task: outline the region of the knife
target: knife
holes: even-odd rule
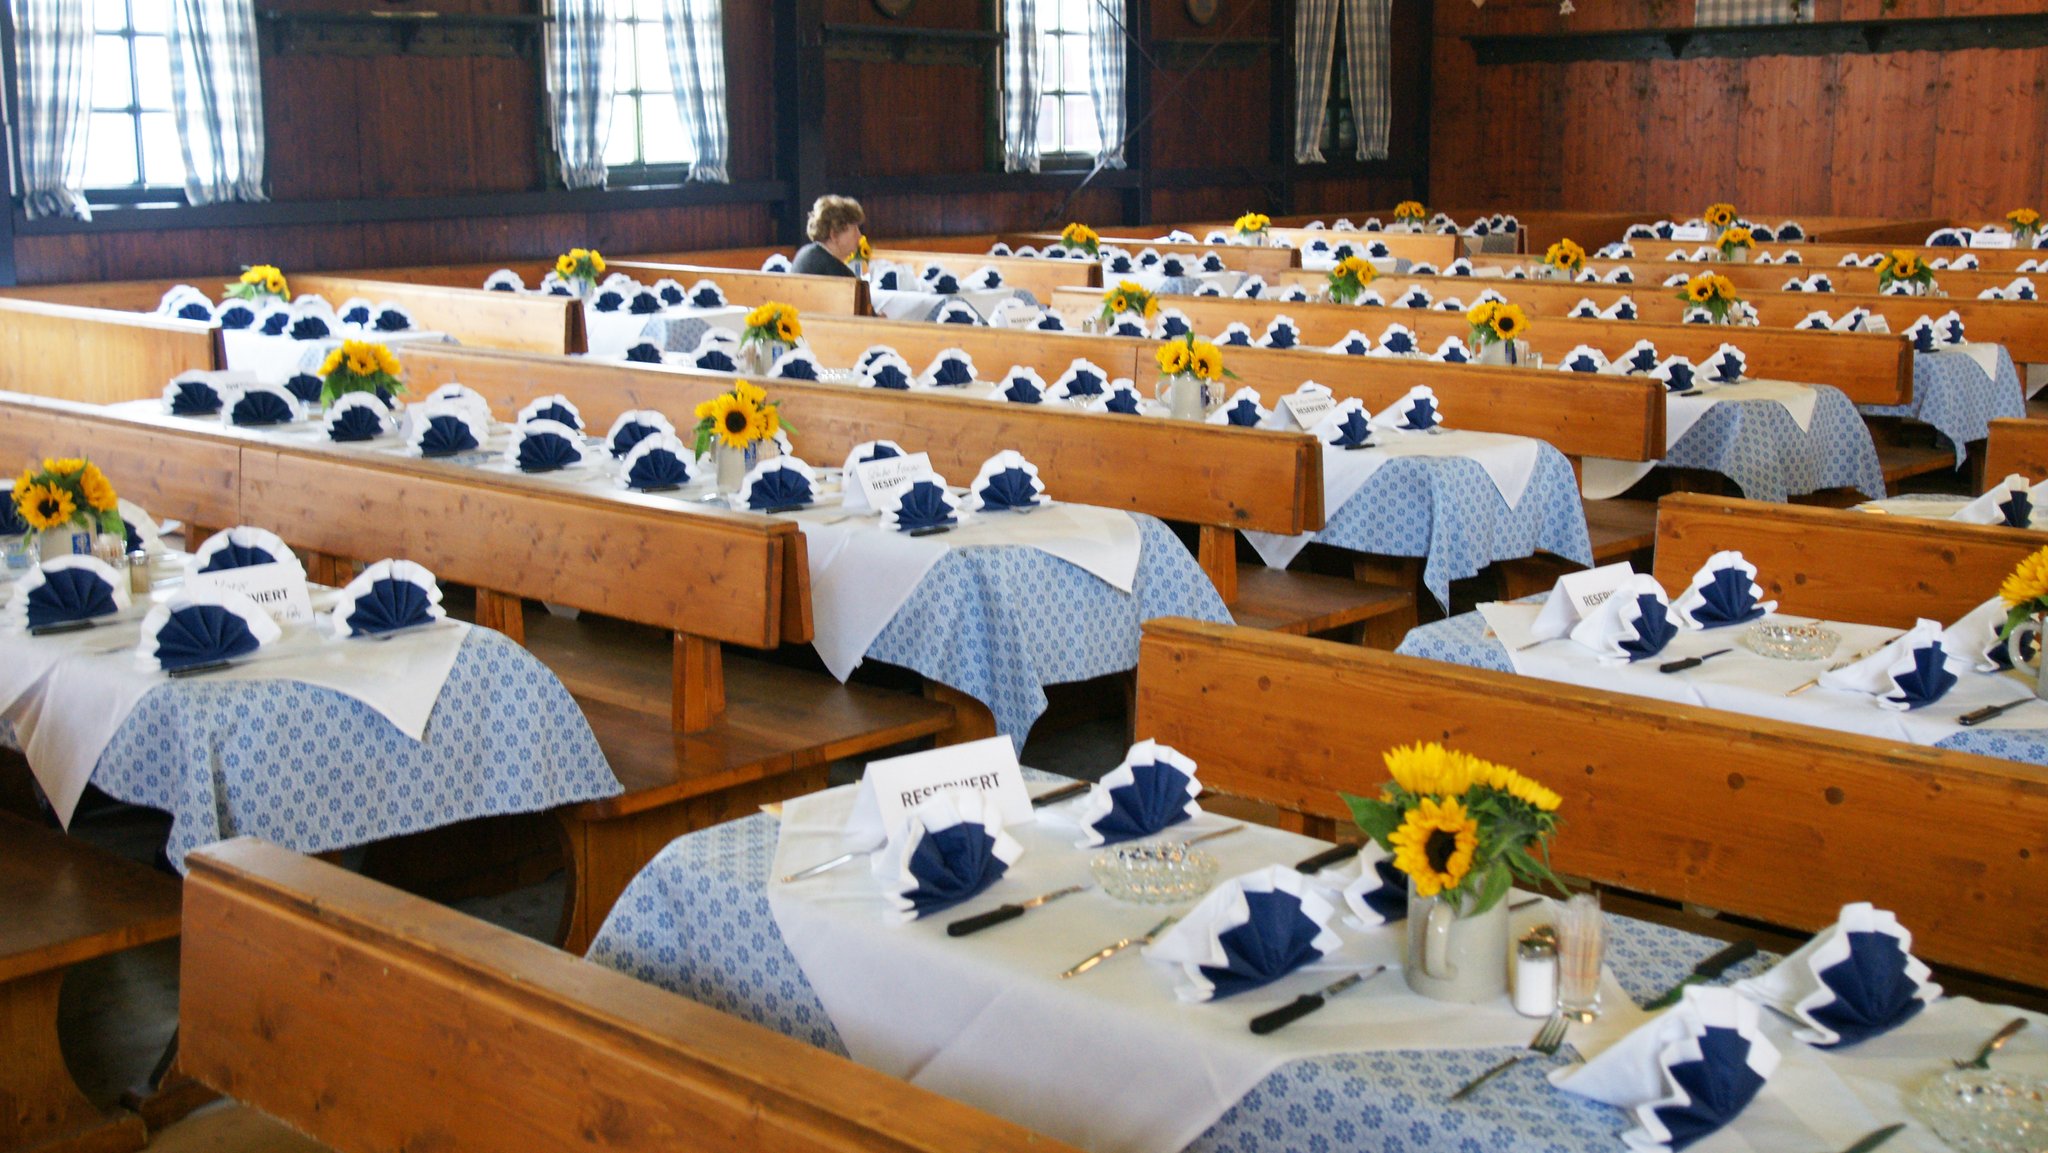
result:
[[[1698,963],[1687,976],[1660,996],[1643,1007],[1649,1010],[1662,1009],[1678,1002],[1687,986],[1718,977],[1728,970],[1755,955],[1759,949],[1755,942],[1746,940],[1733,943]]]
[[[782,883],[790,883],[811,877],[841,866],[863,856],[867,856],[879,851],[882,845],[871,849],[851,851],[781,878]]]
[[[1658,666],[1658,672],[1668,674],[1684,671],[1698,666],[1710,659],[1731,652],[1732,648],[1723,649],[1697,656],[1666,662]]]
[[[1830,665],[1827,672],[1839,671],[1875,654],[1907,634],[1898,632],[1879,643]],[[1797,696],[1817,686],[1821,678],[1817,676],[1787,691],[1785,696]]]
[[[1384,964],[1371,969],[1353,973],[1314,993],[1302,995],[1287,1005],[1254,1018],[1250,1023],[1250,1031],[1257,1035],[1269,1034],[1300,1018],[1320,1009],[1329,999],[1358,984],[1376,977],[1387,969]]]
[[[1905,1127],[1904,1123],[1895,1123],[1871,1132],[1847,1148],[1843,1153],[1869,1153],[1884,1144]]]
[[[1124,949],[1134,945],[1148,945],[1180,918],[1178,914],[1168,916],[1140,937],[1127,937],[1101,950],[1060,974],[1063,980],[1086,972]]]
[[[2002,704],[1989,706],[1964,714],[1957,718],[1957,723],[1963,726],[1973,726],[1996,717],[2019,706],[2040,698],[2030,696]]]
[[[1297,872],[1311,876],[1322,869],[1357,855],[1362,849],[1362,842],[1351,844],[1341,844],[1329,849],[1318,852],[1296,863],[1293,867]]]
[[[948,936],[962,937],[1022,916],[1028,910],[1039,907],[1065,896],[1093,888],[1093,884],[1077,884],[1052,891],[1017,903],[1005,904],[986,912],[954,921],[947,925]]]
[[[1190,846],[1211,840],[1217,839],[1243,830],[1245,826],[1240,824],[1215,830],[1197,835],[1186,840],[1183,844]]]
[[[1052,789],[1031,798],[1032,807],[1039,808],[1056,803],[1088,791],[1093,785],[1088,781],[1076,781]]]

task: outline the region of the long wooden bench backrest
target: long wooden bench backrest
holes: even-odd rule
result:
[[[2048,771],[2016,763],[1576,687],[1340,644],[1164,618],[1146,624],[1138,671],[1136,733],[1178,749],[1199,764],[1205,790],[1271,803],[1306,830],[1325,837],[1350,820],[1340,793],[1373,795],[1388,777],[1376,754],[1397,745],[1433,740],[1518,769],[1562,794],[1564,824],[1551,849],[1560,873],[1807,930],[1831,923],[1844,903],[1866,899],[1899,915],[1922,957],[2033,984],[2048,984],[2048,919],[2005,912],[2041,908],[2048,893]]]
[[[292,284],[296,295],[319,294],[338,310],[347,299],[360,296],[375,304],[394,303],[410,311],[421,329],[444,332],[463,344],[557,354],[582,353],[587,347],[581,308],[572,298],[482,290],[481,282],[457,287],[377,279],[374,273],[362,276],[316,274],[293,277]]]
[[[967,352],[982,378],[992,380],[1015,364],[1039,370],[1049,384],[1076,359],[1087,359],[1102,368],[1112,378],[1134,378],[1140,358],[1151,359],[1152,349],[1148,342],[1095,336],[1078,331],[1056,332],[906,321],[818,316],[804,319],[804,339],[825,367],[850,369],[871,346],[885,345],[899,352],[917,373],[924,371],[941,352],[955,347]]]
[[[938,265],[960,277],[991,266],[1003,277],[1003,287],[1028,291],[1042,304],[1050,301],[1054,290],[1063,287],[1101,288],[1104,275],[1101,263],[1092,261],[1067,261],[1022,257],[1003,257],[922,250],[898,247],[876,247],[875,260],[910,266],[921,271],[927,265]]]
[[[1149,248],[1161,255],[1179,257],[1192,263],[1212,252],[1220,257],[1226,268],[1264,275],[1274,274],[1300,265],[1299,252],[1283,247],[1261,247],[1200,243],[1187,243],[1167,242],[1130,235],[1113,236],[1105,233],[1100,237],[1102,246],[1123,249],[1134,256]],[[1041,233],[1005,233],[998,238],[1014,250],[1026,246],[1041,249],[1061,242],[1058,232]],[[1110,274],[1110,282],[1114,283],[1114,274]]]
[[[225,433],[210,435],[197,430],[161,428],[113,417],[92,404],[0,392],[0,468],[14,476],[23,466],[46,457],[79,457],[93,460],[107,474],[120,496],[146,509],[153,517],[218,528],[240,523],[240,438]]]
[[[2031,480],[2048,479],[2048,421],[2027,419],[2000,418],[1992,421],[1986,453],[1985,478],[1994,481],[2017,472]]]
[[[771,300],[791,304],[803,314],[854,316],[873,314],[866,282],[856,277],[798,275],[713,267],[676,262],[623,260],[610,263],[609,268],[649,284],[663,277],[674,278],[686,287],[700,279],[709,278],[718,284],[731,304],[753,307]]]
[[[1943,258],[1951,260],[1964,253],[1976,254],[1981,269],[2016,274],[2021,263],[2048,258],[2048,250],[2030,249],[1983,249],[1887,243],[1881,240],[1850,240],[1837,242],[1807,242],[1796,246],[1808,270],[1834,269],[1845,255],[1867,257],[1873,253],[1900,250],[1916,253],[1926,259]],[[1627,240],[1641,262],[1662,263],[1673,251],[1689,255],[1703,247],[1712,247],[1712,242],[1685,243],[1657,240]],[[1780,244],[1759,245],[1763,251],[1779,252],[1788,247]],[[1940,225],[1932,225],[1915,239],[1922,239]]]
[[[1467,251],[1466,238],[1458,235],[1426,232],[1311,229],[1284,226],[1276,221],[1269,231],[1270,238],[1276,245],[1299,250],[1318,238],[1333,244],[1350,243],[1360,246],[1373,241],[1384,243],[1391,257],[1412,261],[1431,263],[1441,267]],[[1231,232],[1234,222],[1199,222],[1179,227],[1202,239],[1215,231]],[[1382,219],[1391,223],[1391,216]]]
[[[216,369],[223,363],[219,343],[209,324],[93,307],[12,298],[0,300],[0,389],[104,403],[159,396],[168,380],[183,371]]]
[[[1749,359],[1752,376],[1836,386],[1857,403],[1898,404],[1910,400],[1913,369],[1910,344],[1903,336],[1883,337],[1777,328],[1731,330],[1717,326],[1571,318],[1555,314],[1526,329],[1530,346],[1553,365],[1582,343],[1617,357],[1639,340],[1651,340],[1663,356],[1681,355],[1698,363],[1717,352],[1722,342],[1736,343]],[[1398,323],[1414,332],[1423,351],[1433,351],[1447,337],[1468,338],[1471,329],[1462,311],[1358,307],[1338,304],[1174,296],[1162,298],[1165,306],[1182,310],[1199,333],[1214,338],[1231,322],[1245,323],[1257,337],[1277,315],[1295,320],[1302,345],[1327,350],[1356,328],[1376,341],[1388,326]],[[1075,319],[1091,301],[1070,291],[1057,296],[1064,316]],[[1456,297],[1471,304],[1485,287],[1502,282],[1456,277],[1459,284],[1472,286]],[[1514,300],[1521,282],[1509,282],[1503,293]],[[1432,295],[1450,296],[1448,289]]]
[[[237,838],[193,853],[185,888],[179,1055],[185,1073],[307,1133],[338,1153],[369,1153],[430,1147],[450,1153],[485,1153],[506,1148],[565,1149],[598,1145],[625,1153],[950,1153],[954,1150],[1071,1152],[1065,1145],[839,1057],[471,917],[252,838]]]
[[[1587,259],[1585,269],[1603,277],[1619,269],[1627,268],[1638,285],[1659,286],[1672,275],[1711,272],[1723,275],[1745,293],[1785,291],[1787,282],[1795,278],[1803,281],[1819,273],[1826,273],[1836,293],[1874,295],[1880,292],[1880,281],[1874,268],[1816,267],[1809,264],[1645,261],[1638,259]],[[2030,274],[1993,271],[1948,270],[1936,272],[1937,288],[1956,297],[1974,298],[1986,288],[2002,288]],[[1471,258],[1476,269],[1518,269],[1533,270],[1541,265],[1541,253],[1532,257],[1478,256]],[[2048,275],[2032,276],[2038,292],[2048,288]],[[1827,293],[1821,293],[1818,308],[1826,308]]]
[[[1012,448],[1037,465],[1055,499],[1142,511],[1167,519],[1239,529],[1295,533],[1322,527],[1320,452],[1308,436],[1158,420],[1124,419],[933,392],[903,393],[833,384],[762,380],[795,431],[790,435],[798,454],[817,466],[836,466],[859,442],[893,438],[910,451],[928,451],[935,469],[957,485],[970,482],[988,456]],[[421,351],[407,360],[410,385],[419,392],[456,380],[480,391],[500,416],[509,417],[534,398],[560,392],[574,401],[590,426],[603,429],[623,410],[638,408],[661,410],[687,435],[695,405],[731,387],[733,376],[651,365],[560,360],[447,347]]]
[[[2048,543],[2048,535],[2032,531],[1793,505],[1781,505],[1699,494],[1671,494],[1660,501],[1654,574],[1675,594],[1716,551],[1735,549],[1756,566],[1766,598],[1778,600],[1780,612],[1904,628],[1924,616],[1950,623],[1995,594],[2006,575],[2024,558]]]
[[[23,285],[0,288],[0,297],[40,301],[127,312],[154,313],[168,290],[180,284],[191,285],[212,300],[218,300],[226,283],[234,278],[225,275],[184,279],[158,279]]]

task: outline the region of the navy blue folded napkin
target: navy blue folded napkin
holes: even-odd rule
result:
[[[1368,841],[1354,859],[1357,875],[1344,886],[1342,893],[1346,905],[1359,926],[1368,928],[1405,920],[1408,914],[1407,876],[1395,867],[1390,854]]]
[[[289,328],[289,334],[292,339],[301,341],[321,339],[331,335],[330,328],[324,319],[315,315],[306,315],[292,321]]]
[[[1897,691],[1886,699],[1887,703],[1901,705],[1909,711],[1939,701],[1958,681],[1957,675],[1947,670],[1949,656],[1940,640],[1911,649],[1909,666],[1891,672]]]
[[[979,325],[983,323],[981,317],[971,306],[959,301],[948,301],[941,308],[939,316],[940,322],[950,324]]]
[[[1368,243],[1365,254],[1371,259],[1387,259],[1391,254],[1389,247],[1383,241],[1375,240]]]
[[[972,383],[976,377],[973,362],[963,350],[949,349],[939,353],[925,374],[924,380],[929,385],[943,387],[959,387]]]
[[[1268,415],[1262,408],[1257,393],[1244,394],[1250,390],[1241,390],[1224,405],[1220,411],[1224,422],[1234,427],[1258,427]]]
[[[883,270],[876,278],[875,287],[882,290],[894,291],[899,289],[899,275],[898,270],[892,268]]]
[[[346,303],[339,314],[339,318],[343,323],[356,326],[368,325],[372,319],[372,309],[367,302],[358,300]]]
[[[1963,343],[1965,332],[1964,323],[1958,313],[1951,311],[1936,320],[1937,333],[1944,342],[1951,345]],[[2022,294],[2020,299],[2030,299]]]
[[[610,453],[614,458],[623,458],[642,440],[651,435],[666,433],[672,435],[674,430],[667,418],[654,410],[628,410],[617,418],[606,436]]]
[[[1926,242],[1928,246],[1949,247],[1965,247],[1964,242],[1960,234],[1955,229],[1941,229],[1932,234]]]
[[[1592,1060],[1554,1070],[1549,1078],[1562,1089],[1632,1111],[1638,1126],[1623,1135],[1628,1148],[1683,1150],[1727,1125],[1747,1107],[1777,1068],[1782,1056],[1760,1029],[1758,1005],[1723,987],[1688,987],[1676,1006],[1653,1017]]]
[[[229,420],[236,426],[259,427],[290,423],[298,419],[300,414],[292,398],[265,386],[252,386],[233,399],[228,411]]]
[[[1602,367],[1601,359],[1589,351],[1575,349],[1564,361],[1561,366],[1564,370],[1579,373],[1599,373]]]
[[[1347,400],[1335,410],[1322,423],[1321,431],[1327,444],[1331,447],[1348,450],[1369,447],[1371,440],[1371,428],[1369,416],[1355,400]]]
[[[1807,1027],[1794,1032],[1799,1039],[1823,1048],[1852,1046],[1882,1034],[1913,1018],[1942,992],[1930,979],[1930,969],[1911,954],[1912,936],[1891,913],[1860,901],[1843,907],[1837,921],[1763,975],[1739,981],[1738,988],[1787,1013]]]
[[[1916,353],[1931,353],[1936,351],[1936,340],[1934,326],[1930,319],[1923,316],[1906,331]]]
[[[298,564],[295,555],[283,541],[270,531],[255,526],[237,526],[217,533],[205,540],[194,553],[192,562],[198,572],[206,573],[274,563]]]
[[[956,277],[949,273],[942,273],[929,281],[929,286],[933,292],[943,295],[950,295],[957,294],[960,290],[960,286]]]
[[[1126,382],[1119,382],[1106,396],[1096,402],[1090,408],[1099,407],[1101,411],[1121,415],[1140,415],[1142,410],[1142,401],[1135,389]]]
[[[584,458],[582,446],[575,430],[563,424],[547,420],[534,420],[522,424],[516,432],[514,442],[508,453],[510,460],[521,472],[530,473],[550,472],[581,464]]]
[[[1132,260],[1125,254],[1118,253],[1110,259],[1107,266],[1109,271],[1114,274],[1129,274],[1133,268]]]
[[[661,311],[663,305],[661,299],[655,292],[643,289],[633,293],[628,306],[629,313],[636,315],[648,315]]]
[[[1186,274],[1186,267],[1183,261],[1177,257],[1166,257],[1160,263],[1160,271],[1165,278],[1183,278]]]
[[[662,350],[651,342],[642,341],[630,347],[625,354],[625,358],[630,362],[659,364],[665,362]],[[717,371],[733,371],[730,358],[724,358],[725,363],[724,367],[703,364],[701,357],[697,367],[710,368]]]
[[[1694,628],[1714,628],[1743,623],[1760,618],[1776,607],[1776,602],[1761,600],[1761,588],[1756,581],[1756,569],[1737,550],[1716,552],[1695,575],[1687,590],[1672,603],[1671,611],[1681,625]]]
[[[330,439],[337,442],[357,442],[369,440],[391,431],[392,422],[388,406],[371,393],[355,392],[340,396],[328,411],[325,421],[325,428]]]
[[[1149,269],[1162,263],[1162,258],[1156,250],[1148,248],[1141,252],[1138,258],[1139,267]]]
[[[30,527],[20,514],[17,502],[12,499],[0,499],[0,537],[22,536],[30,532]]]
[[[1416,344],[1412,333],[1403,326],[1392,326],[1383,333],[1379,342],[1381,349],[1392,354],[1407,355],[1416,351]]]
[[[425,625],[446,617],[437,580],[430,571],[413,562],[385,559],[368,567],[345,587],[328,617],[331,630],[338,636],[364,635],[375,636]]]
[[[1107,377],[1099,367],[1084,359],[1077,359],[1070,366],[1054,383],[1055,395],[1068,399],[1089,399],[1103,395]]]
[[[412,318],[402,310],[387,306],[377,312],[373,327],[380,332],[400,332],[410,330],[413,326]]]
[[[1201,260],[1201,268],[1206,273],[1219,273],[1225,270],[1224,261],[1216,253],[1205,253]]]
[[[1141,321],[1131,317],[1125,317],[1116,321],[1110,334],[1125,337],[1144,338],[1148,335]]]
[[[1395,430],[1425,432],[1443,424],[1434,393],[1428,386],[1416,386],[1395,403],[1374,416],[1372,421],[1375,427]]]
[[[806,506],[815,500],[813,482],[807,464],[789,457],[777,457],[756,466],[743,483],[744,503],[747,508],[758,511]]]
[[[984,463],[970,489],[970,506],[979,511],[999,511],[1035,507],[1044,503],[1044,487],[1036,466],[1014,450],[1003,450]]]
[[[1664,361],[1651,375],[1663,381],[1669,394],[1689,391],[1694,388],[1696,375],[1694,367],[1683,357],[1674,356]]]
[[[905,922],[950,909],[978,895],[1002,878],[1023,848],[1003,830],[999,812],[993,800],[973,791],[948,791],[936,795],[913,810],[904,829],[878,857],[877,871],[882,877],[894,921]]]
[[[1217,1000],[1265,986],[1329,954],[1343,943],[1327,925],[1336,908],[1316,894],[1300,874],[1278,865],[1223,883],[1146,952],[1146,957],[1180,964],[1183,980],[1175,992],[1184,1001]],[[1220,965],[1212,963],[1219,950],[1225,961]]]
[[[1621,358],[1630,374],[1647,374],[1653,372],[1661,362],[1658,351],[1650,341],[1639,341]]]
[[[281,631],[273,619],[244,594],[223,589],[185,592],[154,608],[142,624],[142,641],[137,651],[143,664],[167,672],[230,661],[248,656],[277,638]]]
[[[777,378],[810,381],[819,380],[817,362],[811,354],[801,349],[791,349],[780,356],[773,365],[771,375]]]
[[[293,322],[289,312],[282,310],[267,312],[262,318],[260,331],[263,335],[274,336],[282,335]]]
[[[1683,1102],[1656,1106],[1654,1113],[1669,1136],[1668,1147],[1676,1153],[1726,1125],[1748,1105],[1766,1082],[1748,1063],[1751,1041],[1733,1028],[1708,1027],[1698,1039],[1700,1056],[1667,1066],[1669,1078],[1684,1095]]]
[[[204,322],[210,322],[215,319],[213,310],[203,303],[196,301],[191,301],[180,307],[177,312],[177,316],[182,319]]]
[[[1631,663],[1658,654],[1677,633],[1677,628],[1669,619],[1669,610],[1665,603],[1654,595],[1642,594],[1635,597],[1634,637],[1621,639],[1619,643]]]
[[[295,374],[284,383],[284,389],[304,405],[314,405],[318,403],[324,388],[324,383],[320,377],[310,373],[299,372]]]
[[[594,302],[595,309],[600,312],[610,313],[618,311],[625,302],[624,296],[616,290],[606,290],[598,294]]]
[[[1064,325],[1062,319],[1055,313],[1047,312],[1041,316],[1035,324],[1035,328],[1046,331],[1064,331]]]
[[[697,368],[704,370],[730,373],[738,370],[737,363],[723,346],[714,345],[709,347],[701,348],[695,355],[694,363]]]
[[[762,264],[761,271],[770,273],[785,274],[789,273],[792,267],[789,258],[778,252],[767,257]]]
[[[1075,817],[1083,829],[1083,847],[1115,844],[1149,837],[1202,813],[1195,799],[1202,792],[1195,763],[1172,748],[1147,739],[1132,746],[1121,763],[1102,778],[1076,806]]]
[[[117,614],[125,605],[126,581],[107,564],[86,554],[53,558],[23,577],[15,593],[25,610],[18,619],[28,628],[36,629]]]
[[[1232,322],[1221,335],[1216,343],[1226,347],[1250,347],[1253,343],[1251,335],[1247,326],[1240,322]]]
[[[618,478],[625,488],[636,491],[657,491],[678,488],[692,483],[697,477],[692,454],[672,433],[657,432],[639,440],[618,465]]]
[[[1731,345],[1722,344],[1710,364],[1716,383],[1732,384],[1741,381],[1746,371],[1746,358],[1740,350]]]
[[[479,448],[479,441],[473,432],[470,423],[457,413],[433,413],[426,417],[425,424],[413,445],[424,457],[448,456]]]
[[[1016,366],[1007,374],[1003,383],[997,387],[991,399],[1000,399],[1014,403],[1031,404],[1041,404],[1045,397],[1045,386],[1043,380],[1032,369]]]
[[[582,431],[583,423],[579,411],[573,403],[559,393],[539,398],[527,404],[518,414],[514,424],[523,425],[536,420],[551,421],[565,426],[573,431]]]
[[[1340,352],[1345,354],[1360,356],[1370,354],[1372,347],[1370,339],[1356,330],[1352,330],[1332,351]]]
[[[684,304],[688,298],[681,286],[671,279],[663,279],[657,283],[656,291],[663,305],[668,306],[676,306]],[[723,303],[722,295],[714,297],[715,303],[711,304],[695,305],[699,307],[712,307]]]
[[[217,318],[224,329],[233,330],[241,330],[249,328],[255,322],[255,312],[245,304],[227,304],[219,310]]]
[[[1068,258],[1068,252],[1062,247],[1055,245],[1050,245],[1040,254],[1042,258],[1063,260]]]
[[[913,532],[957,525],[957,501],[948,493],[942,482],[919,479],[900,491],[892,508],[884,510],[883,524],[898,531]]]
[[[180,378],[172,381],[166,388],[165,399],[170,414],[182,416],[204,416],[219,413],[223,403],[221,395],[212,383],[202,379],[190,378]]]
[[[2026,528],[2031,527],[2031,499],[2029,491],[2025,489],[2012,489],[2006,498],[1997,504],[2002,517],[2002,524],[2007,527]]]
[[[1654,577],[1644,574],[1629,574],[1598,608],[1574,625],[1569,633],[1570,639],[1591,649],[1605,666],[1634,663],[1660,653],[1678,632],[1665,593]]]
[[[861,370],[861,377],[864,383],[876,388],[895,390],[909,390],[914,382],[905,363],[899,358],[891,356],[877,359]]]
[[[524,290],[523,278],[517,273],[509,269],[499,269],[486,278],[483,287],[487,291],[519,292]]]
[[[1275,349],[1291,349],[1296,346],[1298,333],[1294,324],[1289,318],[1280,317],[1272,321],[1259,343],[1264,347]]]

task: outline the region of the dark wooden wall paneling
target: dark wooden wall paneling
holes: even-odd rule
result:
[[[1480,68],[1463,36],[1693,26],[1690,0],[1601,0],[1561,18],[1553,0],[1490,0],[1482,10],[1463,3],[1437,4],[1432,79],[1430,193],[1435,202],[1581,210],[1687,210],[1723,198],[1761,213],[1995,218],[2011,208],[2048,201],[2048,49],[1903,52],[1874,55],[1522,64]],[[1813,0],[1818,21],[2035,13],[2040,0],[1901,0],[1887,13],[1879,0]]]

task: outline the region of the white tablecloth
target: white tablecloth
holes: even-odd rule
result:
[[[1674,446],[1717,404],[1727,402],[1774,401],[1784,407],[1802,433],[1810,428],[1818,397],[1811,387],[1793,382],[1766,380],[1747,380],[1735,385],[1720,385],[1702,381],[1696,384],[1702,395],[1690,397],[1672,393],[1666,395],[1667,409],[1666,452]],[[1607,499],[1620,495],[1655,468],[1657,461],[1628,461],[1585,456],[1582,461],[1582,491],[1588,499]]]
[[[706,325],[725,328],[736,333],[742,330],[744,318],[750,309],[734,305],[705,309],[682,306],[668,307],[653,313],[633,314],[623,305],[617,310],[603,313],[586,301],[584,305],[587,351],[588,355],[620,357],[644,338],[650,322],[695,318],[705,321]],[[654,341],[659,348],[662,342],[658,339]]]
[[[295,340],[287,335],[267,336],[253,329],[223,330],[222,335],[227,369],[253,372],[260,383],[282,384],[298,373],[317,374],[317,370],[328,354],[346,339],[361,340],[388,345],[402,360],[404,344],[423,342],[454,342],[446,333],[420,330],[386,333],[341,326],[331,336],[315,340]]]

